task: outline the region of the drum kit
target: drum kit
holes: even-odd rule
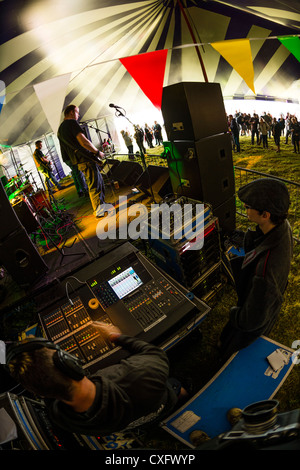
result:
[[[47,191],[40,189],[35,190],[32,184],[28,181],[22,182],[22,179],[18,177],[13,177],[5,186],[5,190],[10,201],[13,207],[23,202],[22,206],[26,205],[33,216],[37,219],[42,216],[43,217],[48,217],[52,214],[53,210],[49,195]]]
[[[65,256],[82,256],[86,254],[85,252],[66,254],[64,248],[70,248],[65,245],[67,238],[67,232],[73,227],[77,234],[79,234],[76,225],[73,221],[71,216],[61,206],[65,198],[56,200],[51,190],[46,190],[38,188],[31,173],[23,170],[24,175],[20,174],[8,180],[6,177],[2,178],[3,185],[9,200],[15,213],[28,234],[33,234],[33,243],[37,243],[37,238],[41,238],[43,245],[46,239],[49,240],[53,246],[61,255],[60,264]],[[63,227],[66,227],[63,235],[57,231]],[[31,174],[33,182],[32,184],[29,178]],[[49,249],[47,241],[45,246]],[[86,252],[90,253],[90,249]]]
[[[46,234],[45,227],[56,225],[56,213],[58,210],[57,202],[53,196],[51,190],[47,191],[39,188],[30,172],[19,171],[19,174],[8,180],[7,178],[3,181],[3,185],[11,205],[20,222],[27,232],[29,234],[34,234],[34,241],[40,232],[42,232],[41,238]],[[32,183],[30,180],[30,175],[32,178]]]

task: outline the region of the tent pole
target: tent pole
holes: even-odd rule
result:
[[[194,43],[195,45],[196,52],[200,62],[201,67],[204,77],[205,81],[208,82],[208,79],[204,65],[198,46],[197,45],[196,46],[197,42],[192,29],[180,0],[177,0],[177,2],[184,17],[190,32]]]

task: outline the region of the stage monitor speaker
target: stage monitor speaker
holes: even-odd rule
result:
[[[220,134],[200,141],[164,142],[165,148],[173,191],[177,196],[185,196],[211,205],[213,209],[222,204],[229,199],[235,194],[235,186],[231,142],[229,134]]]
[[[38,229],[39,225],[36,219],[25,201],[21,199],[19,199],[11,205],[18,218],[23,227],[25,228],[28,234],[32,233]]]
[[[121,161],[119,165],[112,169],[112,178],[122,184],[126,186],[130,186],[134,185],[137,180],[143,172],[142,166],[137,162],[125,161]]]
[[[164,120],[165,129],[169,141],[186,140],[192,140],[197,141],[203,138],[222,133],[226,133],[228,130],[226,115],[220,84],[216,83],[186,82],[182,82],[163,88],[162,103],[161,109]]]
[[[153,192],[154,197],[160,196],[162,198],[169,194],[173,192],[168,168],[160,166],[154,165],[149,165],[147,168],[138,179],[135,184],[138,189],[143,192],[151,197]]]
[[[0,235],[0,241],[5,239],[9,235],[13,232],[20,228],[21,223],[15,212],[12,207],[1,181],[0,183],[0,212],[1,216]]]
[[[106,159],[106,160],[102,169],[101,170],[101,174],[106,176],[108,177],[112,177],[113,171],[120,163],[120,161],[119,160],[111,159]]]
[[[171,180],[169,176],[167,180],[166,180],[158,191],[158,195],[163,199],[167,196],[173,196],[173,190]]]
[[[19,230],[12,233],[4,240],[0,244],[0,265],[2,265],[16,282],[19,285],[25,287],[31,285],[45,274],[48,268],[30,239],[27,234],[24,228],[20,226]]]

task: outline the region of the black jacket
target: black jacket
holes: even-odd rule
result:
[[[283,295],[287,285],[293,251],[293,240],[290,226],[287,220],[282,224],[277,226],[264,236],[258,226],[256,231],[248,230],[245,235],[244,244],[245,256],[233,258],[230,263],[235,281],[238,298],[237,305],[231,308],[228,322],[221,335],[221,340],[224,355],[228,355],[248,345],[260,336],[269,334],[279,314],[283,301]]]
[[[150,414],[149,418],[156,416],[156,412],[162,409],[169,413],[177,401],[177,397],[174,391],[167,382],[169,370],[168,358],[163,350],[146,342],[122,334],[115,343],[130,351],[131,355],[117,364],[106,368],[89,377],[96,385],[96,397],[92,406],[85,413],[77,413],[69,406],[57,400],[49,402],[50,419],[60,427],[70,432],[75,432],[87,435],[108,435],[126,428],[132,422]]]

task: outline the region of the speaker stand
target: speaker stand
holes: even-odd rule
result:
[[[123,117],[134,126],[134,125],[129,119],[120,109],[124,109],[123,108],[117,107],[115,115],[118,117],[122,116]],[[143,166],[145,171],[147,172],[148,170],[144,153],[143,152],[141,148],[140,150],[140,154]],[[154,194],[152,189],[152,185],[150,183],[151,196],[154,203],[155,203],[155,201]]]

